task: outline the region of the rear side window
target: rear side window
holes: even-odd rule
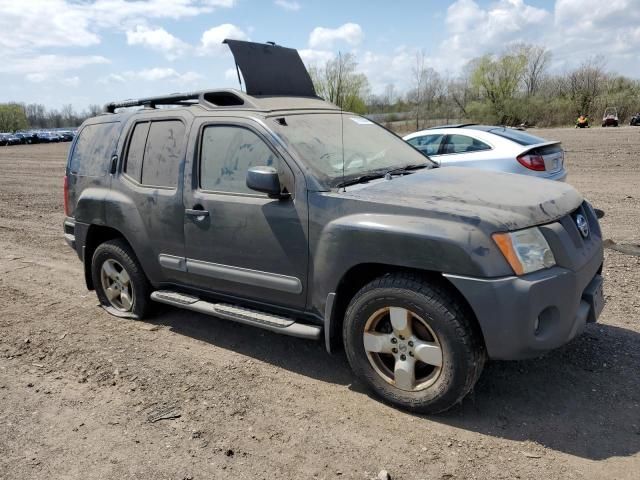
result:
[[[184,141],[185,127],[182,122],[175,120],[144,122],[135,125],[130,139],[124,171],[127,175],[143,185],[176,188],[178,179],[179,165],[184,153]]]
[[[143,157],[149,129],[149,123],[147,122],[136,124],[133,131],[129,145],[126,162],[124,170],[130,177],[141,183],[142,167]]]
[[[474,152],[486,150],[490,150],[492,147],[481,141],[466,135],[454,134],[449,136],[448,134],[444,150],[444,154],[454,154]]]
[[[147,185],[173,187],[177,185],[178,172],[183,150],[185,128],[183,123],[179,121],[162,121],[151,123],[147,139],[142,170],[142,184]]]
[[[524,146],[542,143],[546,143],[546,140],[536,136],[526,133],[522,131],[509,128],[497,128],[490,130],[490,134],[491,133],[499,136],[513,141],[519,144]]]
[[[111,158],[115,152],[116,145],[118,141],[120,122],[110,122],[108,123],[95,124],[85,126],[80,132],[75,144],[74,149],[69,164],[69,168],[72,173],[82,176],[104,176],[108,171]]]
[[[200,187],[205,190],[235,193],[254,194],[258,193],[246,187],[246,176],[249,168],[255,166],[271,166],[279,170],[282,166],[271,150],[260,137],[253,132],[245,128],[229,126],[209,126],[203,131],[200,170]]]

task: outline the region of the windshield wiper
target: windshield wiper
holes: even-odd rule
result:
[[[391,169],[385,171],[385,175],[394,175],[406,173],[410,173],[414,170],[425,168],[433,168],[429,164],[425,163],[420,164],[411,164],[403,167],[399,167]]]
[[[381,178],[385,176],[386,172],[380,172],[374,173],[366,174],[349,179],[336,184],[336,187],[340,188],[361,183],[364,183],[372,180]]]

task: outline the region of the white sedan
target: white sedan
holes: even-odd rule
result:
[[[552,180],[565,181],[567,174],[564,164],[564,151],[559,142],[546,140],[523,131],[507,127],[489,126],[470,124],[448,126],[432,128],[413,133],[403,137],[406,141],[443,167],[448,166],[465,166],[482,169],[529,175]]]

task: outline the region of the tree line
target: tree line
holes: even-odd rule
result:
[[[428,66],[424,51],[417,52],[411,73],[410,86],[405,92],[398,91],[393,84],[387,85],[381,94],[371,95],[368,78],[357,70],[357,63],[353,54],[341,55],[323,65],[310,68],[310,74],[319,95],[345,109],[359,113],[378,115],[377,119],[387,123],[399,120],[405,120],[404,129],[418,129],[430,125],[455,121],[469,121],[494,124],[552,126],[572,124],[579,115],[586,114],[598,123],[606,107],[616,107],[622,123],[640,109],[640,81],[607,71],[603,57],[591,57],[575,68],[562,73],[551,73],[549,69],[552,57],[551,52],[543,46],[516,43],[499,54],[481,56],[470,61],[457,76],[444,75]]]
[[[0,104],[0,132],[13,132],[18,130],[35,129],[64,128],[71,128],[79,126],[85,119],[96,115],[102,111],[102,107],[98,105],[91,105],[85,110],[81,112],[77,112],[70,104],[63,106],[60,110],[56,109],[47,109],[43,104],[30,104],[8,103],[6,104]]]
[[[466,121],[492,124],[552,126],[572,124],[579,115],[586,114],[597,123],[606,107],[616,107],[621,123],[640,110],[640,81],[607,71],[603,57],[591,57],[575,68],[562,73],[549,72],[552,56],[546,47],[522,43],[510,46],[500,53],[481,56],[470,61],[458,76],[443,74],[428,66],[426,54],[422,50],[416,54],[407,91],[399,91],[394,84],[387,85],[381,94],[372,94],[368,77],[358,71],[358,65],[354,54],[341,54],[321,65],[310,66],[309,71],[318,95],[348,111],[376,116],[376,120],[393,125],[393,121],[405,121],[398,129],[419,129],[433,124]],[[22,129],[76,127],[85,119],[101,112],[101,106],[92,105],[82,112],[75,111],[71,104],[58,109],[47,109],[43,104],[0,104],[0,131],[13,131]]]

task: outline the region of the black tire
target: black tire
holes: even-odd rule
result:
[[[414,274],[402,273],[382,276],[363,287],[352,299],[347,309],[343,325],[343,337],[346,355],[354,373],[387,402],[410,411],[433,414],[446,410],[458,403],[469,393],[479,378],[487,358],[486,352],[480,331],[467,309],[446,289]],[[399,388],[381,373],[385,366],[378,363],[391,361],[396,367],[400,352],[395,347],[395,353],[375,354],[377,360],[371,360],[365,348],[364,335],[369,321],[389,306],[407,310],[418,317],[410,322],[419,322],[417,330],[426,322],[441,350],[441,366],[432,379],[421,384],[425,386],[413,391]],[[418,367],[430,367],[419,362],[414,358],[420,355],[409,350],[418,372]],[[407,348],[406,339],[399,338],[394,345]],[[392,326],[391,337],[398,336]],[[407,355],[402,355],[404,361]]]
[[[142,319],[150,312],[151,304],[150,295],[152,288],[143,270],[130,246],[122,239],[114,239],[101,244],[96,249],[92,258],[92,277],[97,296],[102,307],[112,315],[123,318]],[[121,300],[122,296],[116,301],[109,300],[103,280],[103,266],[107,261],[111,264],[122,267],[128,275],[130,288],[123,288],[124,282],[120,286],[121,291],[126,290],[131,302],[131,306]]]

